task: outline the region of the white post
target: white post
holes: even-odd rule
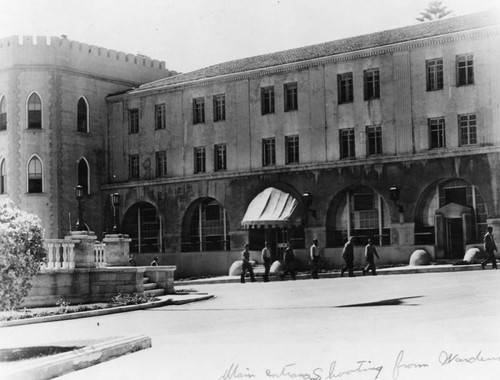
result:
[[[53,243],[46,243],[47,249],[47,269],[53,269],[54,267],[53,253],[54,245]]]
[[[63,253],[63,258],[62,267],[63,269],[67,269],[69,268],[68,257],[68,247],[66,243],[62,243]]]
[[[55,253],[54,262],[54,269],[60,269],[61,267],[60,251],[61,243],[56,243],[54,244],[55,248],[54,253]]]
[[[74,248],[75,244],[73,243],[66,243],[68,248],[68,265],[69,269],[74,269],[75,267],[75,255]]]

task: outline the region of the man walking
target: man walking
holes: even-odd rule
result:
[[[341,278],[346,270],[347,270],[349,274],[349,277],[354,277],[353,270],[354,252],[353,247],[354,249],[354,237],[351,236],[344,246],[342,256],[345,262],[345,266],[341,269]]]
[[[268,246],[268,242],[266,241],[265,243],[265,247],[262,249],[261,258],[263,262],[265,269],[263,279],[264,283],[269,281],[269,276],[271,264],[271,252]]]
[[[487,232],[484,237],[484,248],[487,258],[481,262],[482,269],[485,269],[486,264],[491,261],[492,265],[492,269],[497,269],[497,265],[496,258],[494,252],[498,250],[497,249],[492,233],[493,229],[491,226],[486,227],[488,232]]]
[[[371,239],[368,239],[368,243],[365,248],[365,257],[368,264],[367,265],[363,270],[363,275],[364,275],[371,269],[372,271],[372,275],[376,276],[376,267],[374,261],[374,255],[375,257],[376,255],[377,259],[380,259],[376,250],[371,241]]]
[[[319,267],[320,256],[318,239],[314,238],[313,243],[310,248],[310,256],[312,267],[311,277],[314,279],[318,279]]]
[[[291,274],[290,275],[293,281],[294,280],[296,279],[295,268],[295,258],[293,250],[293,244],[290,240],[287,247],[284,252],[283,261],[284,271],[280,278],[283,280],[287,274]]]
[[[244,250],[242,252],[242,270],[240,278],[241,283],[245,283],[245,277],[247,270],[248,270],[250,274],[251,282],[256,282],[252,266],[249,259],[250,259],[249,245],[247,242],[244,246]]]

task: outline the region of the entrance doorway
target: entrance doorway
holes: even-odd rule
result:
[[[446,241],[445,254],[446,258],[451,258],[456,259],[463,258],[464,252],[463,222],[462,218],[446,218],[446,236],[447,240]]]
[[[474,241],[474,229],[473,212],[472,208],[454,203],[451,203],[435,211],[435,219],[436,258],[441,259],[462,259],[465,253],[466,245]]]

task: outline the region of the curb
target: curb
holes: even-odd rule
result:
[[[182,305],[188,303],[206,300],[215,297],[212,295],[208,294],[201,296],[176,296],[181,299],[174,299],[175,295],[169,296],[170,295],[161,296],[162,300],[144,304],[134,305],[130,305],[112,308],[92,310],[87,311],[55,315],[51,316],[37,317],[22,319],[0,322],[0,328],[39,323],[60,321],[65,320],[69,320],[81,318],[100,316],[105,315],[146,309],[170,305]]]
[[[482,269],[480,264],[456,265],[445,264],[443,265],[411,266],[377,269],[377,274],[380,275],[418,274],[427,273],[438,273],[455,272],[479,270]],[[180,281],[175,281],[173,285],[177,286],[198,285],[240,283],[240,275],[237,276],[224,276],[205,279]],[[341,278],[340,272],[330,272],[326,273],[319,273],[319,279]],[[296,279],[299,280],[311,279],[310,274],[302,274],[296,274]],[[269,281],[281,281],[278,276],[275,274],[270,276]],[[354,271],[355,276],[359,277],[363,276],[361,271]],[[261,277],[257,277],[257,282],[263,282]],[[367,277],[372,276],[367,273]]]
[[[105,362],[118,357],[151,347],[151,338],[146,336],[137,336],[133,337],[122,337],[113,339],[108,341],[77,349],[72,351],[38,359],[32,359],[17,366],[6,373],[2,374],[2,379],[7,380],[44,380],[49,379]]]

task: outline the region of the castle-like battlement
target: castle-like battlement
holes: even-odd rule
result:
[[[53,65],[84,70],[93,74],[108,75],[116,76],[123,69],[130,74],[125,77],[134,78],[134,81],[145,82],[169,76],[169,71],[165,67],[165,62],[157,60],[141,55],[135,55],[70,40],[64,36],[60,37],[30,36],[11,36],[0,40],[0,69],[15,65]]]

